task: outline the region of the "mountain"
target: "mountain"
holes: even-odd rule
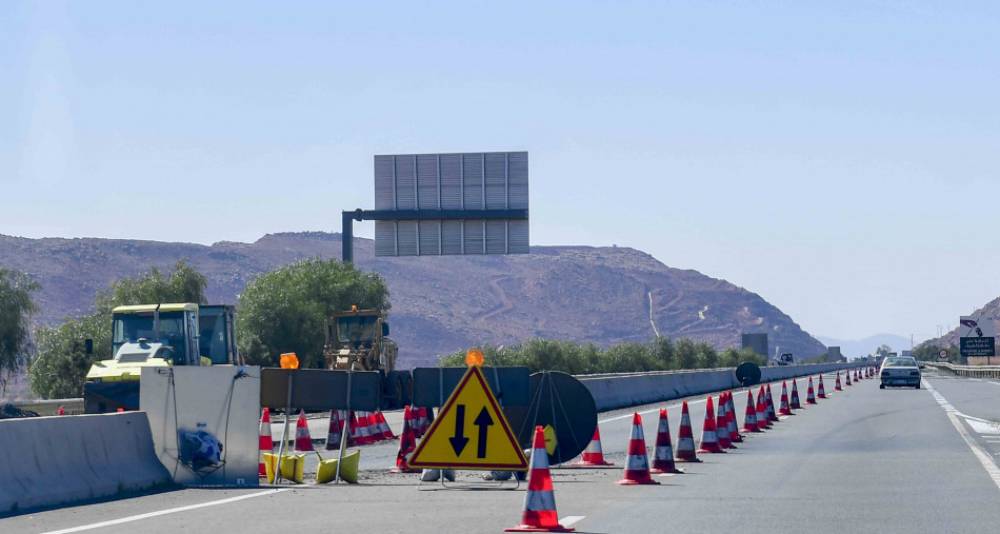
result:
[[[607,345],[625,341],[649,341],[654,335],[651,318],[662,335],[703,340],[719,348],[738,346],[741,332],[769,332],[772,344],[806,358],[824,353],[826,347],[800,328],[791,318],[750,291],[694,271],[667,267],[648,254],[631,248],[571,246],[533,247],[529,255],[395,258],[374,258],[372,240],[355,239],[355,260],[360,269],[377,271],[387,279],[393,305],[390,318],[393,336],[399,343],[402,366],[433,364],[440,355],[483,343],[510,344],[536,337],[563,339]],[[234,303],[246,283],[261,273],[307,257],[340,258],[341,234],[309,232],[269,234],[252,243],[221,242],[210,245],[131,240],[42,238],[38,239],[0,236],[0,265],[27,272],[43,286],[37,296],[40,312],[36,319],[45,325],[88,312],[96,292],[120,277],[134,276],[154,266],[165,268],[184,258],[209,278],[208,297],[211,302]]]
[[[978,318],[992,318],[996,321],[1000,322],[1000,297],[992,300],[968,315]],[[959,328],[957,327],[939,338],[933,338],[920,343],[920,345],[931,344],[929,345],[945,348],[952,346],[959,346]]]
[[[874,353],[879,346],[884,344],[889,346],[896,352],[910,348],[910,338],[891,334],[882,333],[884,334],[876,334],[862,339],[852,340],[846,340],[823,336],[817,336],[817,339],[827,346],[840,346],[842,354],[849,358],[864,356]]]

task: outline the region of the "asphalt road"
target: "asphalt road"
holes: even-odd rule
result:
[[[929,375],[924,389],[878,390],[877,380],[865,380],[776,424],[771,431],[750,436],[738,449],[727,454],[703,455],[703,464],[685,464],[686,474],[660,477],[660,486],[623,487],[615,484],[621,470],[552,470],[559,514],[581,532],[782,532],[977,533],[996,532],[1000,523],[1000,469],[996,467],[1000,414],[1000,383]],[[390,475],[387,465],[363,473],[363,483],[355,486],[300,486],[295,488],[243,490],[185,490],[37,513],[0,520],[0,532],[215,532],[313,532],[323,530],[358,532],[498,532],[519,522],[524,492],[501,489],[474,482],[473,473],[463,473],[459,487],[446,489],[437,484],[418,485],[415,475]],[[630,427],[630,410],[600,415],[606,457],[621,466]],[[643,416],[647,442],[651,447],[656,425],[655,412]],[[705,405],[700,401],[691,406],[697,434]],[[679,410],[671,403],[671,429],[676,443]],[[741,421],[745,394],[736,396]]]

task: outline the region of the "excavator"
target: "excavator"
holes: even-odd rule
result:
[[[139,380],[142,368],[181,365],[234,365],[240,363],[234,336],[234,307],[227,305],[204,305],[193,303],[162,303],[115,307],[112,311],[112,359],[99,361],[93,364],[87,374],[84,386],[84,413],[102,413],[123,410],[135,410],[139,408]],[[86,346],[88,353],[92,352],[93,341],[87,340]]]
[[[399,346],[389,337],[390,331],[385,312],[380,309],[359,309],[357,305],[353,305],[351,310],[333,313],[328,320],[324,352],[325,363],[328,369],[337,369],[371,371],[379,371],[382,376],[382,407],[386,409],[400,408],[409,403],[412,378],[410,372],[395,370]]]

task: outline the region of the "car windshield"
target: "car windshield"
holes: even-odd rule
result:
[[[182,356],[185,349],[184,336],[183,312],[161,312],[159,316],[159,337],[154,330],[154,321],[152,313],[132,313],[115,315],[113,319],[113,349],[116,354],[119,347],[128,342],[136,342],[142,338],[155,342],[159,341],[173,348],[173,354]],[[159,352],[155,357],[160,357]]]
[[[885,367],[917,367],[916,359],[910,358],[890,358],[885,362]]]

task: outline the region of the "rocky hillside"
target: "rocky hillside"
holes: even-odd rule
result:
[[[940,338],[934,338],[919,344],[924,345],[929,344],[933,346],[942,347],[959,346],[959,329],[957,327]],[[982,307],[969,314],[974,317],[993,318],[1000,318],[1000,297],[999,297],[987,303]]]
[[[669,268],[647,254],[630,248],[560,247],[533,247],[529,256],[374,258],[372,240],[356,239],[355,256],[359,268],[378,271],[388,280],[393,306],[391,318],[393,337],[399,342],[404,366],[434,363],[438,355],[482,343],[509,344],[535,337],[566,339],[606,345],[623,341],[647,341],[654,336],[651,318],[661,335],[705,340],[720,348],[738,345],[741,331],[771,333],[771,342],[804,357],[819,355],[826,349],[785,314],[750,291],[694,271]],[[261,273],[306,257],[340,258],[341,235],[313,232],[267,235],[253,243],[220,242],[211,246],[130,240],[45,238],[34,239],[0,236],[0,264],[27,272],[41,283],[39,322],[52,324],[66,317],[87,312],[96,292],[118,278],[138,274],[152,266],[167,267],[184,258],[209,278],[208,296],[213,302],[234,303],[245,284]]]

